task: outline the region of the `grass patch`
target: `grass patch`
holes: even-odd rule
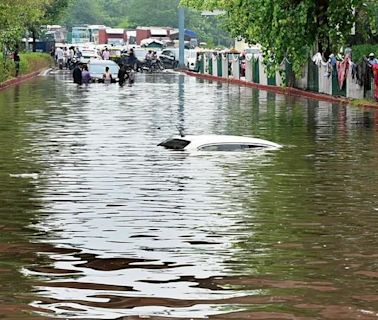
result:
[[[19,76],[34,72],[50,66],[53,62],[51,57],[49,54],[45,53],[29,52],[24,53],[20,53],[20,69]],[[14,60],[8,57],[4,60],[3,55],[0,55],[0,83],[1,83],[14,77],[16,73],[15,68]]]
[[[378,102],[375,101],[371,99],[370,100],[368,99],[352,99],[350,102],[351,104],[355,106],[372,105],[376,105],[378,108]]]

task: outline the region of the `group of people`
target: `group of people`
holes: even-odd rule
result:
[[[73,73],[73,79],[74,83],[78,84],[79,86],[83,84],[87,85],[91,82],[91,78],[87,65],[78,65],[74,68]]]
[[[82,57],[82,53],[78,47],[76,47],[72,46],[68,48],[66,47],[57,47],[54,51],[53,47],[50,52],[51,56],[55,58],[56,65],[61,69],[65,68],[69,69],[71,64],[73,63],[76,58],[77,62]]]
[[[374,53],[370,53],[367,60],[372,69],[373,76],[374,80],[374,97],[377,102],[378,100],[378,59],[376,58],[375,57]]]
[[[73,71],[73,82],[79,86],[83,85],[87,85],[91,82],[92,78],[89,72],[87,64],[80,64],[75,67]],[[126,65],[121,65],[117,75],[118,81],[120,86],[124,86],[128,79],[128,86],[132,86],[135,80],[135,74],[133,70],[126,67]],[[115,79],[110,71],[110,67],[106,66],[102,78],[102,82],[106,84],[112,83]]]
[[[157,53],[156,51],[148,50],[148,51],[145,56],[145,60],[148,61],[156,61],[158,58]]]

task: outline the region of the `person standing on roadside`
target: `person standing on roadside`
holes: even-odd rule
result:
[[[374,53],[370,53],[368,57],[368,62],[370,66],[372,66],[376,64],[378,64],[378,59],[376,58],[375,57]]]
[[[17,49],[16,49],[13,55],[13,59],[15,64],[15,69],[16,73],[15,76],[17,77],[19,75],[20,65],[20,57]]]

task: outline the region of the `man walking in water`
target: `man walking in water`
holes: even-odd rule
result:
[[[74,83],[78,84],[78,86],[82,85],[82,71],[81,66],[78,65],[74,68],[73,73],[73,77]]]
[[[105,73],[103,75],[103,80],[105,84],[110,84],[112,81],[112,75],[110,71],[108,65],[105,69]]]

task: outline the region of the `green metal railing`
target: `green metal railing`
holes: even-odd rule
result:
[[[307,89],[311,91],[318,92],[319,92],[319,67],[311,60],[308,61],[308,66]]]

